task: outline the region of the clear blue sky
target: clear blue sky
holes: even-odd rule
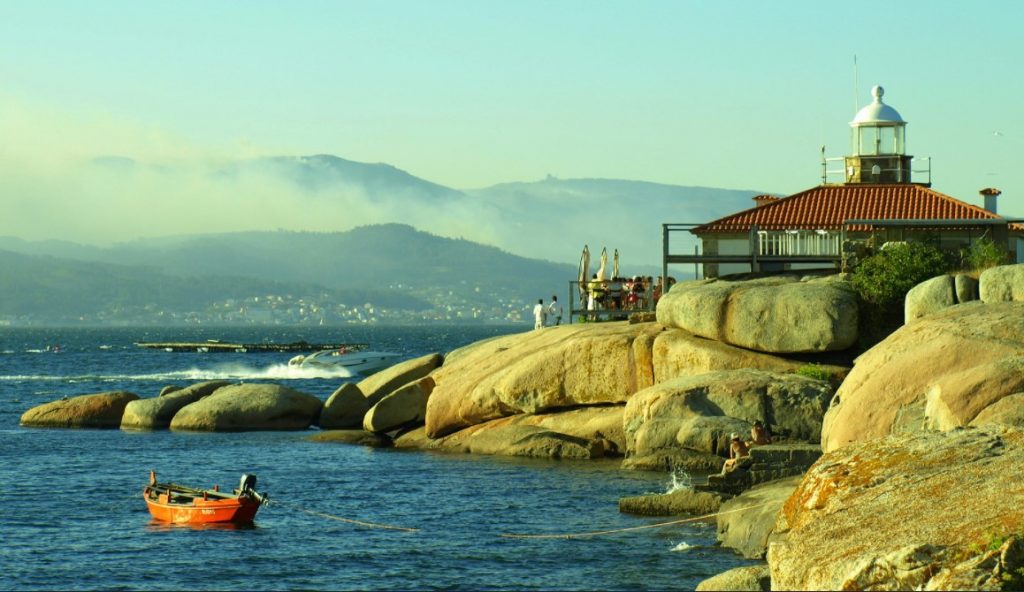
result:
[[[994,185],[1004,191],[1000,210],[1023,217],[1024,59],[1024,1],[985,2],[665,1],[308,1],[8,1],[0,2],[0,156],[11,166],[61,166],[61,158],[116,153],[154,162],[196,157],[328,153],[359,161],[391,163],[418,176],[453,187],[470,188],[546,176],[619,178],[790,193],[818,184],[820,145],[835,157],[847,153],[850,120],[875,83],[886,87],[886,100],[907,119],[909,153],[932,157],[935,189],[977,203],[977,189]],[[854,96],[854,54],[859,68],[859,96]]]

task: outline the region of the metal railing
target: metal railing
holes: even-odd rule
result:
[[[846,157],[829,157],[822,159],[822,184],[847,183]],[[922,183],[931,186],[931,157],[912,157],[910,171],[911,182]],[[891,168],[879,169],[879,174],[886,173],[901,173],[903,168]],[[835,163],[839,163],[839,168],[831,168]],[[921,175],[925,175],[925,181],[920,180]]]
[[[840,254],[841,234],[824,230],[801,230],[767,231],[757,231],[758,241],[758,255],[763,256],[801,256],[808,255],[817,256],[836,255]]]

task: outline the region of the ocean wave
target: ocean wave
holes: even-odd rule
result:
[[[696,546],[683,541],[674,546],[671,550],[673,552],[683,552],[688,551],[694,548]]]

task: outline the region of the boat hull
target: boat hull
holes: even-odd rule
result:
[[[305,368],[335,371],[343,370],[353,374],[368,375],[392,366],[401,359],[401,355],[388,352],[368,352],[362,351],[345,353],[335,350],[325,350],[311,355],[293,359],[288,363]]]
[[[210,497],[218,492],[206,491],[206,495],[186,496],[173,496],[169,499],[167,494],[153,487],[145,487],[143,495],[150,513],[156,521],[181,524],[248,523],[253,521],[261,503],[257,500],[245,495],[218,497]]]

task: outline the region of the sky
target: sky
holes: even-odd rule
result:
[[[821,146],[830,157],[848,153],[850,121],[876,83],[907,122],[908,153],[930,157],[934,189],[977,204],[979,188],[1001,188],[1000,213],[1024,217],[1024,114],[1023,37],[1024,3],[1017,0],[965,2],[690,1],[417,0],[327,1],[0,1],[0,233],[28,238],[101,238],[74,230],[89,207],[116,193],[118,224],[144,236],[148,207],[129,207],[156,195],[181,206],[158,212],[178,224],[156,225],[152,232],[181,231],[200,204],[231,201],[230,188],[206,188],[195,174],[172,194],[151,180],[136,186],[108,187],[81,176],[81,164],[96,156],[119,155],[157,166],[193,167],[257,156],[327,153],[362,162],[385,162],[436,183],[463,189],[545,178],[611,178],[727,188],[753,188],[785,196],[821,182]],[[281,222],[252,215],[252,224]],[[300,231],[304,221],[288,219],[287,225]]]

